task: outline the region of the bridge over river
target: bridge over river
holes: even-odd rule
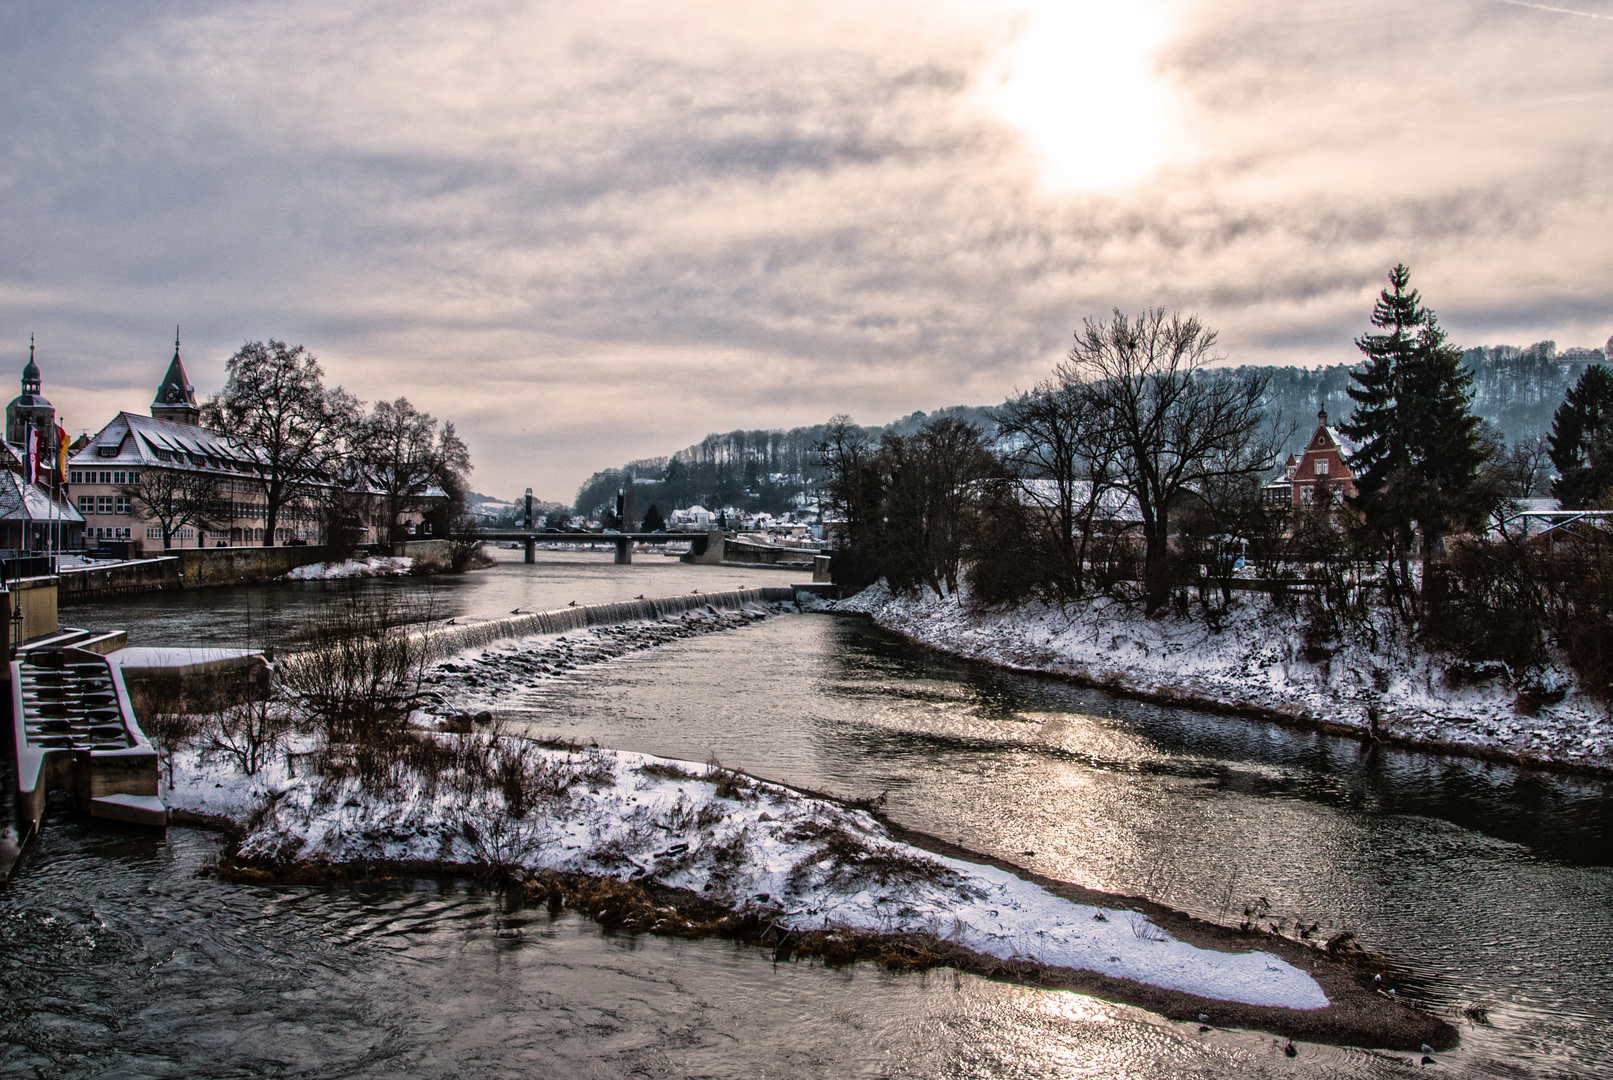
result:
[[[688,563],[717,564],[723,561],[725,533],[719,531],[678,533],[674,532],[598,533],[529,529],[483,531],[478,533],[479,538],[492,541],[518,541],[523,543],[526,563],[535,563],[536,543],[613,543],[616,550],[615,563],[631,565],[633,544],[640,543],[690,542],[691,550],[680,558]]]

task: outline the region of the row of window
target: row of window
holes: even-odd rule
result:
[[[88,483],[111,484],[136,484],[140,481],[138,471],[115,470],[111,471],[83,470],[75,469],[70,471],[70,484]]]
[[[262,528],[243,528],[224,531],[203,532],[203,540],[242,542],[262,542],[266,531]],[[305,540],[309,538],[304,531],[281,528],[277,528],[274,533],[275,539],[281,541],[294,539]],[[197,531],[192,527],[185,527],[176,532],[174,540],[195,540]],[[146,538],[150,540],[162,540],[161,526],[147,526]],[[114,531],[121,531],[122,537],[128,538],[130,529],[106,530],[87,530],[87,535],[105,533],[108,539]]]
[[[127,540],[131,538],[131,529],[126,527],[94,527],[86,529],[86,537],[93,539]]]
[[[100,514],[105,515],[129,515],[132,510],[130,496],[80,495],[77,499],[77,508],[82,515]],[[263,519],[265,509],[262,504],[231,502],[231,514],[233,519]],[[294,521],[312,521],[313,515],[299,508],[285,507],[282,511],[282,519]]]
[[[130,498],[125,496],[98,496],[80,495],[77,500],[78,511],[82,514],[113,514],[128,515],[131,511]]]

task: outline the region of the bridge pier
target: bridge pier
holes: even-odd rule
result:
[[[524,562],[527,564],[535,564],[535,539],[531,536],[527,536],[524,540]]]
[[[633,544],[632,540],[624,536],[616,540],[615,549],[614,563],[618,565],[630,565],[632,561],[632,550]]]

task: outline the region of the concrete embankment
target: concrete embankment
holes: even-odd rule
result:
[[[81,567],[62,568],[58,576],[58,602],[63,604],[112,596],[180,589],[270,581],[303,566],[332,561],[335,555],[326,548],[314,546],[177,549],[157,557]],[[393,554],[445,563],[448,556],[448,542],[427,540],[393,545]]]
[[[562,608],[550,611],[517,614],[469,624],[440,626],[419,632],[418,638],[425,642],[428,657],[439,658],[504,639],[564,633],[604,625],[661,619],[707,608],[718,611],[736,610],[752,605],[794,601],[795,591],[791,588],[774,587],[684,595]]]

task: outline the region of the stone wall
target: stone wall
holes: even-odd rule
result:
[[[132,593],[141,593],[181,587],[179,560],[172,556],[146,559],[100,566],[64,568],[58,576],[60,601],[65,602]]]
[[[327,560],[327,550],[321,546],[267,547],[238,547],[176,550],[166,556],[100,566],[63,569],[60,575],[60,598],[63,603],[115,595],[271,580],[301,566]]]
[[[253,547],[235,547],[179,550],[172,553],[179,561],[180,586],[187,588],[209,585],[271,580],[301,566],[326,561],[328,557],[326,548],[319,546]]]

